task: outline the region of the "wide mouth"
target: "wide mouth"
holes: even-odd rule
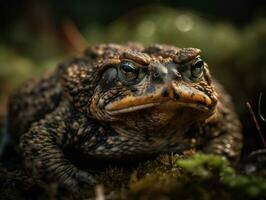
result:
[[[106,110],[109,115],[119,115],[129,113],[131,113],[142,110],[154,107],[158,107],[163,104],[167,102],[165,100],[164,102],[148,103],[146,104],[133,106],[110,111],[110,109],[109,111],[107,106]],[[176,102],[176,109],[179,110],[177,109],[181,107],[184,108],[192,108],[199,111],[208,113],[206,112],[212,113],[214,110],[215,106],[209,107],[202,105],[195,104],[189,103]]]
[[[112,115],[116,115],[128,113],[133,112],[140,110],[141,110],[153,107],[160,105],[162,103],[155,102],[157,103],[150,103],[139,105],[132,106],[128,107],[115,110],[108,110],[108,106],[107,105],[106,109],[108,113],[108,114]]]
[[[212,99],[206,94],[203,92],[185,85],[177,85],[174,83],[169,86],[157,89],[154,93],[137,96],[127,96],[123,98],[116,101],[110,103],[105,106],[105,111],[110,115],[117,115],[134,112],[146,109],[163,105],[167,102],[171,102],[171,109],[188,108],[192,108],[198,111],[206,113],[212,113],[216,105],[216,100]]]

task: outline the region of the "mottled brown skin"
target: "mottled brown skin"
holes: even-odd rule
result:
[[[49,177],[75,189],[81,180],[90,183],[94,181],[91,175],[75,166],[65,154],[65,149],[98,158],[109,159],[126,159],[138,155],[149,155],[164,152],[181,152],[188,149],[198,149],[205,152],[223,155],[234,161],[239,155],[242,140],[240,124],[234,112],[230,98],[218,83],[212,80],[206,63],[201,60],[200,56],[201,50],[193,48],[177,48],[173,46],[161,45],[154,45],[146,48],[136,44],[117,45],[113,44],[103,44],[93,46],[86,50],[83,56],[61,65],[51,74],[29,82],[22,86],[11,96],[9,106],[9,133],[20,137],[20,146],[28,166],[41,177]]]

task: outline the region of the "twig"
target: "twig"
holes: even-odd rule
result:
[[[97,185],[95,188],[95,194],[96,196],[91,198],[87,198],[83,200],[106,200],[121,199],[120,197],[122,196],[114,192],[112,192],[110,193],[105,195],[104,192],[104,186],[102,185]]]
[[[249,110],[250,113],[252,117],[258,132],[259,132],[260,137],[265,148],[266,148],[266,143],[265,141],[259,125],[253,110],[249,102],[247,102],[246,105]]]
[[[258,114],[260,117],[262,121],[266,122],[266,118],[262,115],[261,110],[261,106],[262,92],[259,94],[258,108]]]
[[[95,200],[105,200],[104,190],[103,185],[97,185],[95,188],[96,197]]]
[[[79,31],[78,29],[75,25],[73,21],[69,20],[65,20],[62,27],[63,32],[68,41],[70,45],[73,50],[79,53],[82,53],[88,46],[88,44],[86,40]]]

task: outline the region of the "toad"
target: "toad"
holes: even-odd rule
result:
[[[189,149],[194,149],[204,152],[222,155],[233,161],[238,158],[241,146],[241,127],[233,108],[230,97],[219,83],[211,77],[208,66],[200,56],[201,50],[194,48],[179,48],[172,46],[158,44],[145,47],[139,44],[128,43],[124,45],[110,44],[101,44],[92,46],[85,51],[83,56],[71,60],[58,66],[54,72],[32,80],[23,85],[10,97],[8,119],[8,131],[19,138],[20,148],[24,156],[26,165],[36,174],[40,177],[48,177],[72,188],[78,187],[80,181],[93,183],[93,176],[73,163],[66,154],[66,150],[73,151],[96,158],[124,160],[137,156],[175,152],[179,153]]]

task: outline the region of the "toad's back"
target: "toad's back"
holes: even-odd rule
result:
[[[31,124],[39,120],[43,119],[46,114],[52,112],[58,105],[62,97],[62,93],[58,75],[55,73],[51,74],[47,74],[41,78],[31,80],[22,85],[16,92],[11,95],[9,103],[8,122],[8,132],[14,136],[18,137],[27,132],[30,128]]]

